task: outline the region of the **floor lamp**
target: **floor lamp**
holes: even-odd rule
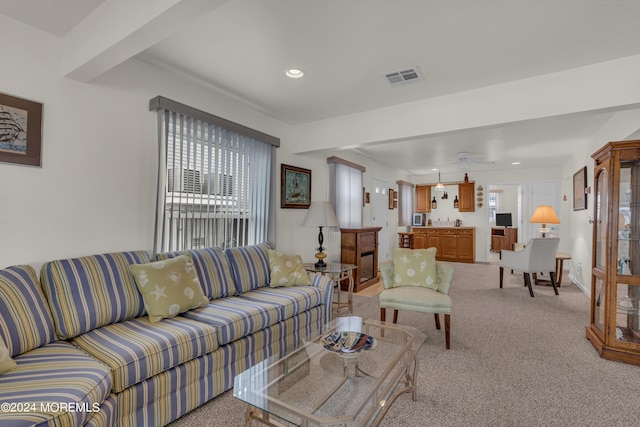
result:
[[[339,227],[339,223],[332,207],[328,201],[311,202],[311,203],[303,223],[303,226],[314,227],[319,227],[318,244],[319,244],[318,251],[315,255],[318,261],[314,264],[318,268],[326,267],[324,260],[327,256],[327,254],[323,252],[325,248],[323,246],[323,227]]]

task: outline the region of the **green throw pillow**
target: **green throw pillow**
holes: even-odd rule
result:
[[[275,250],[267,250],[270,267],[270,287],[290,286],[301,285],[310,285],[310,279],[304,267],[302,259],[299,255],[290,256]]]
[[[10,357],[9,351],[1,337],[0,340],[0,375],[13,369],[17,366],[16,362]]]
[[[138,287],[143,297],[145,308],[151,322],[157,322],[165,318],[173,317],[185,311],[205,305],[209,302],[202,290],[192,258],[190,254],[184,254],[171,259],[157,261],[146,264],[130,264],[130,270],[134,276]]]
[[[436,270],[436,248],[432,247],[427,249],[414,249],[394,248],[394,268],[393,287],[409,286],[424,287],[435,290],[438,288]]]

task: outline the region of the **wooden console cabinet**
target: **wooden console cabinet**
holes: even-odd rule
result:
[[[341,228],[341,262],[347,264],[352,264],[358,267],[353,273],[354,285],[353,292],[358,292],[365,288],[379,282],[378,271],[378,233],[382,227],[365,227],[363,228]]]
[[[493,227],[491,230],[491,252],[498,252],[501,250],[513,250],[513,244],[518,241],[518,233],[517,228]]]
[[[436,247],[436,259],[440,261],[462,262],[475,263],[475,227],[415,227],[411,230],[414,232],[414,249],[423,249],[431,247]]]

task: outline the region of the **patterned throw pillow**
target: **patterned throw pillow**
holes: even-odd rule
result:
[[[416,286],[429,288],[435,290],[438,288],[436,271],[436,262],[435,257],[437,249],[432,247],[427,249],[414,249],[394,248],[394,270],[393,287],[410,286]]]
[[[151,322],[157,322],[165,318],[173,317],[181,313],[207,304],[209,300],[205,297],[197,275],[191,255],[185,254],[171,259],[152,262],[147,264],[133,264],[129,267],[139,289],[142,294],[146,311]]]
[[[301,285],[310,285],[310,279],[304,267],[302,259],[299,255],[291,256],[275,250],[267,250],[270,266],[270,287],[290,286]]]
[[[9,351],[4,342],[0,337],[0,374],[7,372],[12,369],[18,366],[17,365],[14,360],[10,357]]]

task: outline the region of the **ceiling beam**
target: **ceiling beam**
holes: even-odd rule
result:
[[[160,41],[212,11],[230,0],[135,0],[107,0],[63,38],[64,48],[63,74],[67,77],[83,82],[88,82]]]

